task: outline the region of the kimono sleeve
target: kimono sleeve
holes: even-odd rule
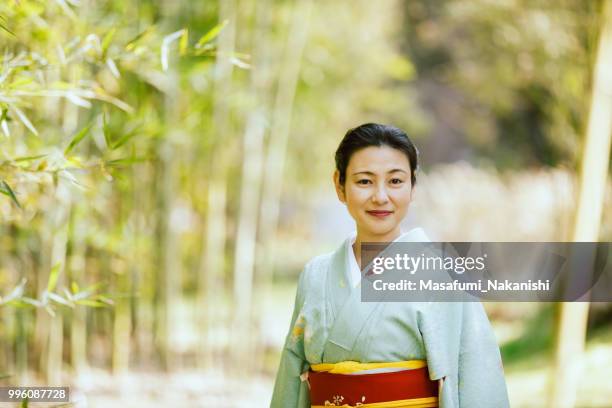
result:
[[[480,302],[465,302],[463,311],[458,364],[458,388],[459,406],[472,408],[487,407],[505,408],[509,406],[508,396],[500,352],[492,329],[483,306]]]
[[[282,352],[279,368],[277,373],[270,408],[286,408],[290,407],[303,408],[310,407],[309,394],[306,381],[301,381],[300,375],[309,367],[304,355],[303,341],[304,319],[301,312],[304,301],[304,284],[306,268],[300,275],[291,322]]]

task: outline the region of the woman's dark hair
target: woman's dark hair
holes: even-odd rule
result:
[[[348,130],[337,149],[335,155],[336,168],[339,172],[339,183],[344,186],[346,179],[346,170],[351,156],[357,151],[370,146],[374,146],[378,147],[387,146],[401,151],[405,154],[409,161],[411,173],[411,185],[414,186],[416,182],[416,178],[415,174],[418,164],[418,152],[416,148],[405,132],[398,128],[393,126],[373,123],[367,123]]]

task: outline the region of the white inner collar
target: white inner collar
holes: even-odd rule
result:
[[[351,287],[356,287],[359,285],[361,278],[361,272],[352,247],[356,239],[356,230],[351,234],[347,248],[347,252],[348,266],[347,277]],[[399,241],[401,237],[402,241],[424,242],[428,242],[430,240],[423,230],[422,228],[417,227],[406,232],[402,231],[398,237],[393,242]]]

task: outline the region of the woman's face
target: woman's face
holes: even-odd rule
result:
[[[409,158],[401,151],[387,146],[370,146],[354,152],[349,161],[346,171],[346,179],[343,187],[339,182],[339,171],[334,172],[334,180],[338,197],[346,205],[349,212],[356,222],[358,232],[362,237],[377,238],[384,240],[393,240],[400,233],[400,223],[405,216],[412,197],[412,190]]]

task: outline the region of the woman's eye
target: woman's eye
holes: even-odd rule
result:
[[[403,183],[403,180],[402,180],[398,178],[395,178],[391,180],[391,183],[394,184],[399,184]]]
[[[357,180],[359,181],[356,183],[361,184],[365,185],[370,183],[370,180],[366,179],[360,179],[362,180]]]

